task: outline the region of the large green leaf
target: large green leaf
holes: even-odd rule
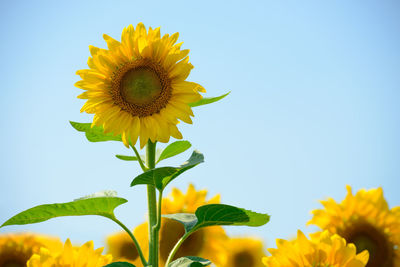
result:
[[[134,267],[136,266],[132,264],[127,262],[114,262],[109,264],[104,266],[105,267]]]
[[[210,204],[199,207],[194,214],[174,214],[162,215],[168,218],[173,219],[183,224],[187,233],[191,232],[191,233],[199,229],[207,226],[224,225],[234,225],[257,226],[261,226],[265,224],[269,221],[270,216],[266,214],[262,214],[228,205],[222,204]]]
[[[191,147],[191,143],[188,141],[176,141],[167,146],[162,152],[160,156],[158,158],[157,163],[161,161],[162,160],[169,158],[184,152],[185,151]]]
[[[177,213],[175,214],[165,214],[161,216],[163,217],[171,219],[172,219],[179,222],[183,224],[185,231],[188,232],[192,229],[194,228],[198,221],[198,220],[195,214],[191,213]]]
[[[91,123],[82,123],[70,121],[70,123],[72,127],[81,132],[85,132],[86,138],[91,142],[113,141],[122,141],[121,135],[114,135],[111,133],[104,133],[104,129],[102,127],[96,126],[91,127]]]
[[[211,261],[198,257],[190,256],[187,256],[179,258],[168,265],[168,267],[196,267],[209,266],[211,263]]]
[[[24,211],[14,216],[1,225],[0,227],[8,225],[21,225],[42,222],[54,218],[64,216],[98,215],[110,218],[114,218],[114,208],[128,201],[125,199],[113,196],[109,196],[110,193],[106,192],[106,193],[95,194],[91,196],[84,197],[71,202],[40,205]]]
[[[204,162],[204,158],[203,154],[195,150],[187,161],[178,167],[162,167],[153,169],[143,173],[132,180],[131,187],[140,184],[144,184],[153,185],[159,190],[163,190],[171,181],[184,172],[203,162]]]
[[[227,93],[217,97],[206,98],[202,98],[202,99],[196,102],[192,103],[189,104],[190,107],[195,107],[210,104],[218,101],[224,98],[231,93],[229,92]]]

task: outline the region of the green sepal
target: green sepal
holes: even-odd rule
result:
[[[106,193],[99,193],[72,201],[72,202],[63,203],[47,204],[37,206],[24,211],[14,216],[1,225],[0,227],[8,225],[22,225],[42,222],[53,218],[65,216],[97,215],[109,218],[114,218],[114,209],[120,205],[126,203],[127,199],[111,196],[107,191]]]
[[[195,107],[210,104],[218,101],[224,98],[231,93],[229,92],[227,93],[217,97],[203,98],[200,100],[196,102],[192,103],[189,104],[190,107]]]
[[[190,256],[187,256],[179,258],[168,265],[168,267],[198,267],[207,266],[211,265],[211,261],[205,259],[200,257]]]
[[[257,226],[261,226],[265,224],[269,221],[270,216],[266,214],[262,214],[228,205],[222,204],[210,204],[201,206],[196,210],[195,214],[173,214],[163,215],[163,217],[173,219],[183,224],[185,229],[186,233],[192,233],[203,227],[221,225],[232,225]]]
[[[132,180],[131,185],[132,186],[141,184],[154,185],[157,189],[162,191],[169,183],[181,174],[186,171],[203,162],[204,162],[204,158],[203,154],[195,150],[187,161],[178,167],[163,167],[152,169],[141,174]]]
[[[104,266],[105,267],[136,267],[136,266],[130,263],[126,262],[113,262],[109,264]]]
[[[84,132],[87,139],[91,142],[113,141],[122,141],[121,135],[115,135],[112,133],[104,133],[104,131],[103,127],[95,126],[90,126],[93,124],[89,123],[82,123],[70,121],[70,123],[77,131]]]
[[[174,156],[184,152],[191,147],[191,143],[188,141],[182,140],[184,141],[178,141],[174,142],[169,145],[163,150],[162,151],[156,163],[160,162],[160,161]]]

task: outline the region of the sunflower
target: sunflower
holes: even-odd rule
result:
[[[223,242],[228,239],[222,227],[217,226],[202,228],[194,233],[185,240],[175,256],[177,258],[184,256],[198,256],[209,259],[215,263],[220,262],[221,255],[223,252]],[[162,214],[181,213],[194,213],[198,206],[214,203],[219,203],[220,196],[218,195],[206,201],[207,190],[202,190],[196,191],[194,186],[190,184],[186,194],[175,188],[167,198],[163,198]],[[171,219],[166,218],[162,218],[159,242],[159,256],[160,266],[164,265],[171,250],[184,233],[184,228],[181,224]],[[109,251],[117,260],[131,258],[130,262],[142,267],[137,254],[133,251],[125,252],[120,248],[124,247],[123,243],[127,242],[127,237],[120,234],[113,235],[108,238]],[[141,246],[145,254],[148,253],[148,224],[147,222],[140,225],[134,229],[134,234]]]
[[[108,264],[112,261],[112,255],[101,255],[103,248],[101,248],[94,250],[94,246],[92,240],[86,243],[80,247],[73,247],[69,239],[67,239],[63,249],[57,253],[52,252],[45,248],[40,249],[39,253],[35,254],[31,257],[27,263],[27,267],[51,267],[55,266],[60,267],[101,267]]]
[[[313,236],[310,241],[300,230],[297,234],[297,239],[290,241],[279,239],[277,241],[277,249],[268,249],[272,256],[264,257],[262,260],[265,266],[272,267],[357,267],[361,267],[365,266],[368,260],[368,252],[364,251],[358,254],[356,252],[356,247],[352,244],[346,244],[346,240],[337,235],[333,235],[326,231],[318,235]]]
[[[224,243],[225,252],[220,256],[223,256],[222,262],[216,266],[220,267],[262,267],[263,265],[261,259],[265,256],[263,243],[261,240],[252,238],[231,238]]]
[[[360,190],[353,196],[351,187],[347,185],[347,196],[340,204],[331,198],[321,202],[325,209],[313,210],[313,218],[307,223],[316,225],[324,230],[328,230],[332,233],[336,233],[345,238],[347,242],[355,244],[358,252],[365,249],[369,251],[370,259],[367,265],[369,267],[373,266],[386,267],[400,267],[400,211],[399,206],[390,210],[384,197],[382,188],[368,190]]]
[[[173,188],[171,193],[165,198],[163,198],[162,205],[162,214],[187,213],[194,213],[198,207],[203,205],[220,203],[220,195],[218,194],[206,201],[207,194],[207,190],[202,190],[196,191],[196,190],[193,184],[189,184],[186,194],[176,188]]]
[[[136,266],[143,266],[140,259],[139,254],[130,236],[125,232],[119,232],[114,234],[107,237],[108,253],[112,255],[114,259],[120,261],[124,261],[129,262]],[[139,235],[135,231],[134,236]]]
[[[47,248],[53,251],[59,251],[62,247],[62,243],[58,238],[50,237],[42,235],[27,233],[23,233],[19,234],[8,234],[0,235],[0,266],[5,267],[14,267],[25,266],[30,257],[35,253],[39,251],[41,247]]]
[[[179,120],[188,123],[192,123],[190,116],[194,116],[188,104],[198,101],[203,97],[198,92],[205,92],[204,88],[197,83],[185,81],[193,67],[189,61],[188,50],[181,50],[182,43],[177,44],[178,34],[160,36],[160,28],[146,30],[144,24],[140,23],[135,28],[131,25],[123,30],[120,42],[106,35],[102,36],[107,43],[108,49],[102,49],[90,46],[91,56],[88,61],[89,69],[76,71],[82,79],[74,85],[87,91],[77,97],[88,100],[80,110],[94,115],[92,126],[103,126],[105,133],[121,134],[123,142],[128,148],[130,142],[133,146],[139,137],[142,149],[149,139],[153,142],[158,141],[166,143],[171,136],[178,139],[183,138],[176,126]]]

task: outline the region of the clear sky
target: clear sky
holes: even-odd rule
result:
[[[0,1],[0,54],[1,60],[0,137],[1,147],[0,176],[0,222],[21,211],[40,204],[70,201],[81,196],[107,189],[115,190],[130,201],[115,212],[130,228],[143,222],[146,204],[144,187],[129,188],[130,181],[141,172],[136,163],[119,161],[114,154],[133,154],[119,142],[90,143],[70,126],[68,121],[90,122],[92,116],[78,112],[85,101],[75,98],[82,91],[72,85],[79,80],[75,70],[87,68],[88,45],[104,47],[103,32],[119,40],[123,27],[143,21],[146,26],[161,27],[162,34],[180,32],[179,40],[190,50],[190,60],[195,67],[188,79],[203,85],[208,91],[206,96],[216,96],[231,90],[230,96],[216,104],[195,108],[194,125],[180,124],[183,137],[204,153],[206,162],[182,175],[173,185],[185,191],[191,181],[198,189],[207,188],[211,196],[220,193],[224,203],[271,214],[271,222],[262,228],[228,227],[229,234],[258,236],[274,247],[276,238],[287,238],[295,235],[297,228],[309,232],[315,228],[305,226],[311,210],[320,207],[318,200],[331,196],[338,200],[344,198],[346,184],[353,186],[354,190],[382,186],[390,206],[400,205],[399,183],[400,169],[400,87],[400,5],[398,1],[310,1],[205,1],[95,1]],[[118,226],[101,217],[75,217],[54,219],[40,224],[1,228],[0,233],[28,230],[60,236],[64,240],[69,237],[76,242],[94,240],[97,246],[103,246],[104,235],[119,230]],[[190,156],[189,152],[165,163],[169,165],[179,164]]]

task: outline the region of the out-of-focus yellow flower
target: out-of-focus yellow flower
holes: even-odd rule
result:
[[[35,253],[39,252],[40,248],[44,247],[52,251],[58,251],[62,249],[62,243],[59,238],[51,237],[43,235],[28,233],[22,233],[18,234],[6,234],[0,235],[0,266],[8,267],[25,267],[27,262],[31,256]]]
[[[67,239],[65,243],[64,247],[61,251],[56,253],[52,252],[47,249],[42,247],[38,253],[33,255],[29,260],[27,264],[28,267],[94,267],[101,267],[108,264],[112,261],[112,255],[101,255],[103,248],[101,248],[94,250],[94,246],[92,240],[86,243],[80,247],[73,247],[69,239]]]
[[[187,190],[186,194],[177,188],[173,188],[171,193],[165,198],[163,198],[162,207],[162,214],[187,213],[194,213],[198,207],[203,205],[210,204],[220,203],[220,195],[218,194],[206,201],[207,194],[207,190],[198,190],[197,192],[193,184],[190,184]]]
[[[290,241],[279,239],[276,241],[277,245],[277,249],[268,249],[272,256],[264,257],[262,260],[265,266],[272,267],[361,267],[366,266],[368,259],[368,251],[364,251],[358,254],[356,252],[356,247],[352,244],[346,244],[346,240],[337,235],[333,235],[326,231],[318,235],[313,236],[310,241],[301,231],[298,230],[297,239]]]
[[[125,232],[119,232],[114,234],[107,237],[108,253],[112,255],[115,260],[122,261],[130,262],[136,266],[143,266],[140,259],[139,254],[130,236]],[[134,234],[136,236],[141,234],[136,231]]]
[[[262,257],[265,256],[263,243],[261,240],[253,238],[231,238],[225,242],[224,242],[223,246],[225,250],[221,255],[220,263],[216,265],[219,267],[262,267]]]
[[[219,262],[224,249],[223,244],[228,239],[222,227],[218,226],[201,228],[185,240],[176,254],[175,258],[186,256],[199,256],[210,260],[215,263]],[[169,196],[163,199],[162,214],[183,213],[193,213],[200,206],[213,203],[219,203],[219,195],[215,196],[209,200],[206,200],[207,190],[201,190],[197,191],[191,183],[185,195],[178,189],[174,188]],[[170,252],[180,238],[184,233],[184,228],[180,223],[168,218],[162,218],[160,233],[160,237],[159,258],[160,266],[164,266]],[[122,237],[122,233],[108,237],[109,252],[115,257],[115,260],[124,259],[129,259],[130,255],[134,255],[135,259],[130,261],[138,266],[142,266],[135,252],[123,253],[123,250],[116,251],[117,248],[123,248],[121,244],[127,240],[127,236]],[[143,223],[134,229],[134,234],[140,245],[146,257],[148,253],[148,223]]]
[[[347,195],[343,201],[339,203],[330,198],[325,201],[321,201],[324,209],[313,210],[313,218],[307,223],[318,225],[321,229],[330,231],[332,233],[336,233],[345,238],[347,242],[355,244],[358,252],[365,249],[369,251],[370,257],[367,267],[400,267],[400,207],[390,209],[384,197],[382,188],[367,190],[360,190],[354,195],[352,194],[351,187],[347,185]]]
[[[87,91],[77,97],[88,100],[80,111],[95,114],[92,125],[103,126],[106,133],[122,134],[123,143],[127,146],[134,145],[140,137],[140,147],[144,147],[149,139],[153,142],[158,141],[166,143],[172,137],[180,139],[182,136],[177,127],[178,119],[187,123],[192,123],[190,116],[194,116],[189,104],[198,101],[203,97],[198,92],[205,92],[204,88],[197,83],[185,81],[193,67],[189,61],[188,50],[181,50],[182,43],[176,44],[178,34],[160,36],[160,28],[146,30],[144,24],[140,23],[134,28],[131,24],[123,30],[120,42],[106,35],[103,36],[109,49],[102,49],[90,46],[91,56],[88,61],[89,69],[76,72],[83,79],[74,85]]]

